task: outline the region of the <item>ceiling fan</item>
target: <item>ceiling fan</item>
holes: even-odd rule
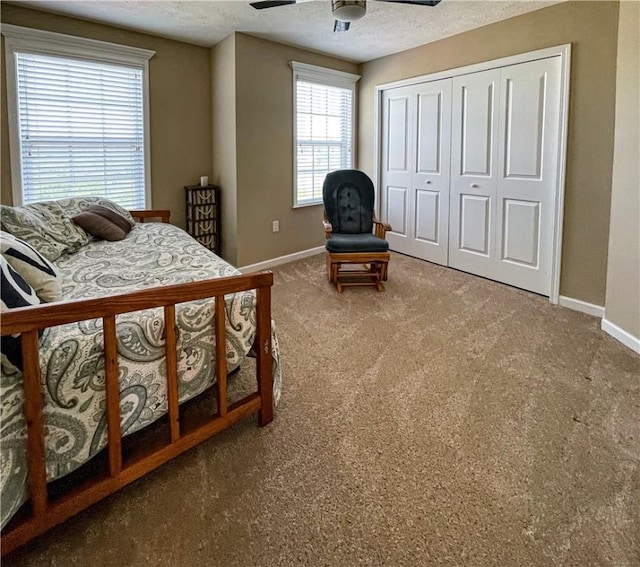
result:
[[[331,6],[332,14],[335,19],[334,26],[334,32],[348,31],[351,22],[362,18],[366,12],[366,0],[331,0]],[[249,4],[254,8],[259,10],[269,8],[311,1],[312,0],[262,0]],[[377,0],[381,1],[432,7],[437,5],[441,0]]]

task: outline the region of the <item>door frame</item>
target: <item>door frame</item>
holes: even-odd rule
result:
[[[560,122],[558,132],[558,146],[559,154],[555,204],[551,270],[550,303],[555,304],[559,302],[564,202],[569,110],[569,93],[571,50],[571,43],[514,55],[470,65],[381,84],[374,87],[374,157],[373,180],[376,193],[376,207],[378,216],[380,216],[380,195],[379,182],[382,176],[381,167],[382,141],[381,137],[382,129],[382,91],[394,88],[429,82],[482,71],[559,56],[561,60],[560,95]]]

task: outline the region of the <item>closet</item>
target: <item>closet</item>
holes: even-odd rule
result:
[[[559,176],[561,170],[562,96],[562,57],[557,55],[471,72],[451,72],[452,77],[381,89],[379,178],[381,217],[392,225],[393,231],[387,235],[392,250],[499,281],[548,296],[552,293],[555,241],[558,232]]]

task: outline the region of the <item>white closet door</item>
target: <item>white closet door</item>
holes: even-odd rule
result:
[[[551,274],[559,150],[560,96],[561,57],[555,57],[502,68],[500,80],[500,130],[501,146],[497,192],[497,259],[495,279],[548,296],[551,290]]]
[[[498,90],[500,71],[495,69],[453,78],[451,153],[451,172],[449,254],[449,266],[490,278],[494,277],[495,238],[498,148]]]
[[[409,215],[411,179],[411,161],[412,101],[412,87],[385,90],[382,99],[382,142],[381,209],[381,219],[391,224],[393,231],[386,236],[392,250],[409,254],[411,249],[410,240],[410,220]]]
[[[457,77],[453,81],[452,151],[450,241],[450,266],[544,295],[550,295],[557,188],[560,106],[560,56]]]
[[[445,265],[545,295],[551,295],[558,184],[562,62],[560,55],[547,58],[389,90],[383,93],[382,125],[381,216],[394,227],[388,238],[392,250]]]
[[[451,79],[417,85],[414,97],[416,107],[415,126],[414,167],[412,180],[413,184],[413,228],[412,255],[425,260],[444,265],[448,263],[449,198],[450,162]]]
[[[426,260],[445,265],[448,259],[448,242],[451,94],[451,80],[447,79],[385,91],[383,98],[383,147],[382,198],[381,217],[392,225],[392,231],[387,235],[391,249]]]

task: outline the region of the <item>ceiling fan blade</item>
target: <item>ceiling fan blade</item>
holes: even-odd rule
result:
[[[348,31],[350,26],[350,22],[346,22],[335,20],[334,23],[334,32],[341,32]]]
[[[262,9],[294,4],[296,3],[296,0],[264,0],[256,2],[249,3],[252,7],[259,10]]]
[[[430,6],[432,7],[435,6],[441,2],[441,0],[379,0],[379,1],[399,3],[415,5]]]

